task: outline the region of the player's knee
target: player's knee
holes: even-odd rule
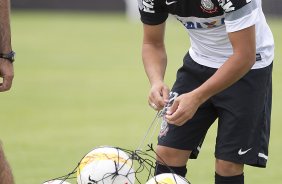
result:
[[[244,166],[243,164],[239,164],[231,162],[218,159],[216,159],[216,173],[222,176],[232,176],[241,175],[243,172]]]
[[[184,150],[180,150],[163,146],[159,146],[158,144],[156,151],[157,151],[157,161],[160,163],[165,163],[166,165],[173,166],[182,166],[186,165],[187,162],[191,151]]]

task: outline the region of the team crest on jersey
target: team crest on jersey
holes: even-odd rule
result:
[[[209,13],[213,13],[217,12],[217,8],[213,3],[211,0],[201,0],[201,7],[204,12]]]

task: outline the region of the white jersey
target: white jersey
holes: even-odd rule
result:
[[[190,37],[191,45],[189,52],[194,61],[202,65],[214,68],[218,68],[233,54],[233,50],[230,41],[228,37],[228,33],[235,32],[249,27],[255,25],[256,33],[256,62],[252,68],[252,69],[263,68],[271,64],[274,58],[274,42],[273,37],[262,10],[261,0],[139,0],[139,8],[141,16],[141,20],[144,24],[155,25],[163,23],[167,18],[169,14],[173,15],[182,23],[189,33]]]

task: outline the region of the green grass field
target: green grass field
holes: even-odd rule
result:
[[[17,184],[39,184],[48,179],[66,174],[76,166],[81,157],[94,147],[102,145],[111,145],[131,149],[136,148],[153,118],[155,114],[147,104],[147,97],[149,86],[141,60],[141,51],[142,25],[138,23],[129,23],[123,15],[115,14],[75,13],[35,12],[12,12],[13,47],[17,54],[15,66],[15,77],[12,91],[0,95],[0,137],[4,145],[6,154],[14,173]],[[282,179],[281,154],[282,126],[281,122],[282,86],[282,63],[282,38],[281,34],[282,26],[282,20],[271,18],[269,22],[274,34],[276,42],[276,55],[274,73],[274,86],[272,126],[272,132],[270,148],[270,155],[267,169],[245,168],[246,184],[280,184]],[[171,86],[175,78],[175,71],[181,65],[183,56],[189,45],[189,40],[184,29],[180,24],[171,20],[168,24],[166,38],[169,62],[167,70],[166,81]],[[188,177],[193,184],[213,184],[214,166],[214,146],[216,127],[216,123],[209,132],[198,160],[189,162]]]

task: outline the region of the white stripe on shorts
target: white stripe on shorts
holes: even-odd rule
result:
[[[268,156],[262,153],[259,153],[258,156],[267,160],[268,160]]]

